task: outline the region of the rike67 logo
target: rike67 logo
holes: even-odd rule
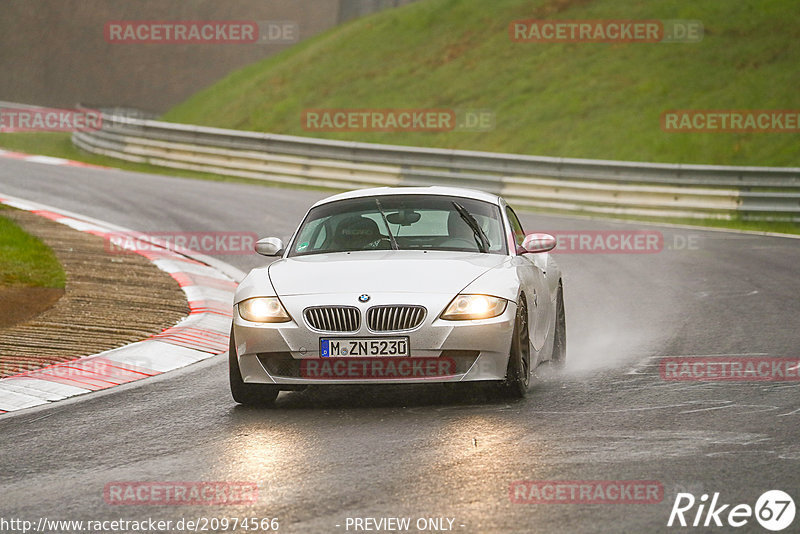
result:
[[[715,491],[709,503],[709,494],[703,494],[698,500],[692,493],[677,493],[667,524],[668,527],[676,526],[683,527],[729,527],[738,528],[746,525],[754,518],[765,529],[776,532],[784,530],[791,525],[795,517],[796,509],[795,504],[791,496],[780,490],[770,490],[762,494],[757,500],[754,507],[747,504],[740,504],[736,505],[724,504],[720,501],[720,493]]]

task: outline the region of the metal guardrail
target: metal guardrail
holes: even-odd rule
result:
[[[454,185],[477,188],[500,194],[516,204],[536,208],[583,212],[641,216],[800,221],[800,168],[750,167],[662,164],[546,157],[349,142],[223,129],[149,120],[128,116],[104,115],[102,131],[73,133],[73,144],[87,151],[126,160],[168,167],[287,183],[322,186],[340,189],[387,185]]]

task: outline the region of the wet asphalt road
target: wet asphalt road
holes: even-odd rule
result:
[[[720,503],[753,505],[764,490],[781,489],[800,501],[800,382],[709,382],[665,381],[659,375],[659,360],[674,356],[746,356],[797,357],[800,338],[800,240],[579,219],[521,213],[526,230],[627,230],[641,228],[663,231],[665,248],[658,254],[560,254],[558,258],[564,272],[568,329],[568,365],[561,375],[545,369],[528,398],[518,402],[497,401],[480,389],[446,393],[436,387],[336,388],[282,394],[273,410],[236,407],[228,393],[226,360],[221,356],[159,377],[0,418],[0,518],[99,520],[127,519],[278,518],[281,532],[347,532],[347,518],[409,517],[415,533],[417,518],[450,518],[454,532],[728,532],[734,528],[668,528],[666,524],[677,492],[719,494]],[[0,192],[56,206],[142,231],[248,231],[287,238],[309,205],[328,193],[172,178],[115,171],[67,168],[0,160]],[[260,484],[256,503],[236,506],[114,506],[104,502],[103,487],[114,481],[246,481]],[[510,501],[509,486],[517,480],[650,480],[664,486],[663,500],[653,504],[518,504]],[[259,256],[220,256],[243,271],[262,263]],[[752,518],[736,532],[767,532]],[[798,532],[799,516],[787,531]]]

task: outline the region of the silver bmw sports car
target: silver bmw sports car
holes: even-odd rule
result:
[[[270,404],[282,390],[300,389],[310,384],[371,384],[494,381],[505,396],[522,397],[528,391],[533,370],[546,360],[562,366],[566,357],[566,335],[561,272],[549,252],[556,246],[555,238],[546,234],[526,234],[513,209],[500,197],[478,191],[444,187],[388,187],[354,191],[329,197],[312,206],[287,244],[274,237],[258,240],[256,252],[281,258],[267,266],[253,269],[239,286],[235,295],[229,357],[230,384],[234,401],[245,404]]]

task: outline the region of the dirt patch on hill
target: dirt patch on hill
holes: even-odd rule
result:
[[[59,288],[21,287],[0,287],[0,328],[8,327],[30,319],[50,308],[62,297],[65,291]]]
[[[3,320],[11,321],[14,313],[20,314],[19,323],[0,328],[0,377],[7,376],[107,350],[145,339],[176,323],[189,312],[185,295],[173,278],[153,265],[147,258],[133,254],[116,254],[108,252],[103,238],[78,231],[29,212],[10,210],[3,215],[15,221],[26,231],[42,239],[53,251],[66,272],[66,286],[60,299],[55,293],[24,290],[0,293],[0,297],[5,301],[7,296],[18,301],[41,298],[41,302],[16,311],[3,312]]]

